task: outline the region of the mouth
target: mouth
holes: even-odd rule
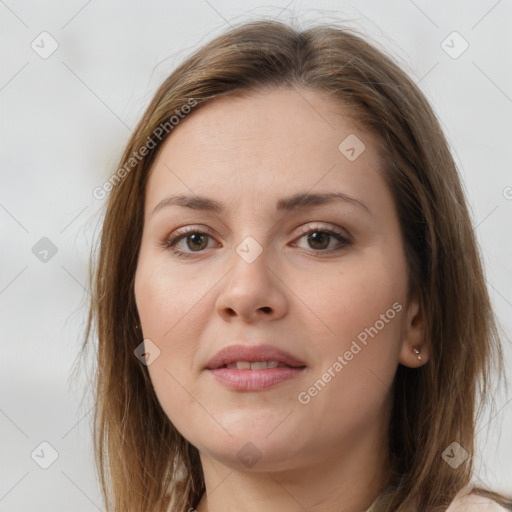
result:
[[[249,346],[245,345],[233,345],[220,350],[206,365],[205,370],[212,374],[216,381],[232,390],[241,391],[260,391],[297,377],[306,369],[305,363],[289,353],[270,345]]]
[[[225,368],[237,370],[263,370],[277,368],[291,368],[293,367],[278,361],[237,361],[237,362],[224,365],[220,368]]]
[[[279,367],[288,367],[292,368],[305,367],[305,363],[288,352],[268,344],[256,345],[237,344],[228,346],[217,352],[208,362],[205,368],[209,370],[213,370],[225,367],[231,369],[246,370],[250,369],[252,370],[271,369]]]

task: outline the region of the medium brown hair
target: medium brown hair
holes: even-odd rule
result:
[[[474,232],[456,167],[438,120],[422,92],[393,59],[352,29],[326,24],[302,30],[274,21],[258,20],[236,26],[190,55],[161,85],[133,133],[122,156],[116,182],[108,198],[98,255],[91,278],[92,293],[84,349],[95,328],[98,339],[94,433],[96,460],[107,511],[163,511],[184,512],[198,504],[205,487],[198,451],[174,428],[158,402],[146,367],[134,355],[134,350],[142,341],[134,295],[134,281],[143,227],[145,187],[156,154],[176,125],[168,121],[192,103],[190,115],[213,98],[265,92],[277,87],[306,88],[329,93],[332,100],[346,106],[363,127],[377,134],[384,178],[395,200],[405,244],[410,280],[408,293],[419,296],[432,353],[429,362],[417,370],[398,365],[389,433],[391,480],[375,503],[374,511],[444,511],[457,492],[471,482],[477,414],[488,397],[491,372],[503,372],[503,358],[496,322],[492,312]],[[470,454],[468,461],[454,469],[442,459],[442,452],[455,441]],[[155,129],[166,125],[165,135],[155,138]]]

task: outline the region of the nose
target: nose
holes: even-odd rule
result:
[[[285,291],[287,288],[278,271],[270,267],[266,251],[263,251],[254,261],[246,260],[234,251],[233,264],[227,275],[222,290],[216,301],[216,311],[226,322],[232,322],[238,319],[246,323],[251,324],[266,320],[277,320],[286,315],[288,308],[288,303]]]

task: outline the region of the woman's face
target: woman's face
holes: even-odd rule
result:
[[[135,282],[135,295],[147,352],[152,354],[148,368],[159,402],[172,423],[205,457],[239,469],[274,470],[324,463],[365,446],[370,449],[383,445],[390,404],[392,382],[399,362],[411,366],[421,365],[412,349],[419,344],[421,323],[416,302],[407,303],[407,267],[398,218],[390,192],[383,180],[374,135],[356,128],[339,105],[319,91],[280,89],[244,98],[225,98],[208,103],[180,123],[157,155],[146,190],[144,229]],[[220,350],[227,357],[215,359]]]

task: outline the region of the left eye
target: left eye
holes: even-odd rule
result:
[[[307,242],[311,248],[312,248],[316,251],[327,252],[331,251],[326,251],[333,240],[337,240],[339,245],[344,246],[350,245],[350,240],[342,234],[332,230],[316,228],[312,228],[305,232],[299,239],[299,240],[307,236]]]

